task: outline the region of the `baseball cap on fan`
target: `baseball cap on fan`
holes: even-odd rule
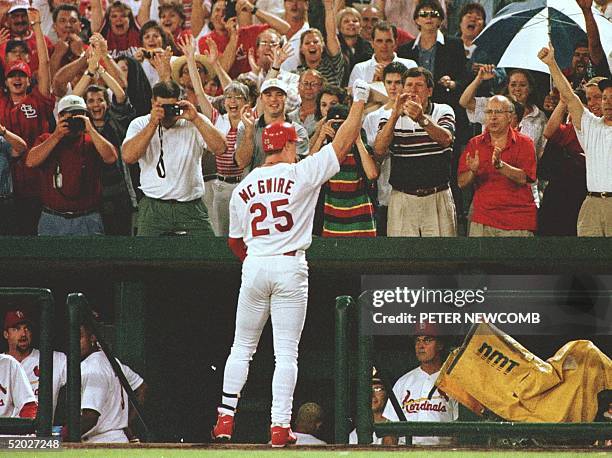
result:
[[[4,330],[7,330],[8,328],[15,327],[19,324],[28,322],[32,322],[27,314],[27,313],[22,310],[17,309],[15,310],[10,310],[6,312],[4,319]]]
[[[5,77],[8,77],[11,73],[16,72],[20,72],[25,74],[28,78],[32,78],[32,74],[30,66],[25,62],[21,60],[15,60],[8,64],[5,70]]]
[[[287,94],[287,87],[285,83],[283,81],[276,78],[272,78],[267,80],[262,84],[260,92],[263,93],[267,90],[272,88],[276,88],[279,89],[286,94]]]
[[[79,111],[80,112],[87,112],[87,107],[83,98],[79,96],[75,95],[67,95],[60,100],[58,104],[58,113]]]
[[[440,336],[440,329],[434,324],[427,322],[421,322],[416,324],[415,330],[414,332],[414,336],[431,336],[436,337]]]
[[[27,10],[30,6],[28,2],[18,1],[17,1],[10,7],[7,13],[8,14],[10,14],[15,11],[22,10]]]
[[[262,133],[262,140],[264,152],[268,153],[282,149],[288,142],[297,142],[299,139],[295,127],[290,123],[282,121],[278,121],[270,124],[265,127]]]

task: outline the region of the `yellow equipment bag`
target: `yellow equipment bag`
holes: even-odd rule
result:
[[[612,388],[612,361],[590,341],[582,340],[568,342],[552,357],[544,362],[512,338],[492,325],[483,323],[473,327],[461,347],[453,350],[445,362],[436,383],[437,387],[480,416],[487,408],[507,421],[532,422],[592,422],[597,414],[597,396],[600,391]]]

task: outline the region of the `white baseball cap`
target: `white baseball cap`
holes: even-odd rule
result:
[[[83,98],[79,96],[75,95],[67,95],[60,100],[58,104],[58,113],[74,111],[87,111],[87,107]]]
[[[28,2],[17,1],[9,9],[7,13],[8,14],[18,10],[25,10],[27,11],[30,6]]]
[[[279,89],[285,93],[286,96],[287,92],[287,88],[286,85],[282,80],[275,78],[270,78],[272,79],[265,80],[261,87],[260,92],[262,93],[271,88],[275,88]]]

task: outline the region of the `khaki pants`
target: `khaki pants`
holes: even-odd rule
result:
[[[423,197],[414,196],[392,189],[389,201],[387,235],[391,237],[453,237],[457,235],[456,212],[451,190],[447,189],[443,191]]]
[[[612,236],[612,198],[604,198],[587,196],[582,205],[578,216],[577,229],[577,235],[583,237],[608,237]]]
[[[144,196],[139,203],[138,232],[138,236],[152,236],[169,235],[184,232],[188,235],[199,236],[213,236],[214,234],[210,225],[206,209],[202,199],[198,199],[188,202],[165,201],[154,199]]]
[[[469,237],[533,237],[534,235],[532,231],[526,230],[508,230],[500,229],[478,223],[474,222],[471,222],[469,228]]]

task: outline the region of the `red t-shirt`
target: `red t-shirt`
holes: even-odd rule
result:
[[[403,29],[399,28],[397,28],[397,43],[396,48],[398,48],[405,43],[406,43],[415,39],[415,36],[413,35],[409,32]]]
[[[0,97],[0,123],[12,132],[24,139],[29,147],[33,146],[38,136],[50,130],[50,122],[53,117],[53,112],[55,101],[55,96],[44,97],[35,87],[20,104],[14,104],[8,94],[2,93]],[[40,186],[39,179],[39,171],[25,166],[24,154],[20,159],[12,162],[12,176],[15,195],[19,197],[31,197],[38,196]]]
[[[101,175],[103,160],[97,152],[89,135],[84,134],[76,138],[63,138],[47,158],[39,167],[41,174],[41,180],[40,193],[43,206],[59,211],[85,211],[95,209],[100,205],[102,192]],[[62,188],[58,190],[54,186],[54,176],[59,166],[62,177]],[[50,137],[51,133],[44,133],[38,137],[35,146],[43,142]]]
[[[133,56],[138,48],[142,46],[140,39],[140,28],[136,22],[130,24],[127,33],[121,36],[114,35],[111,30],[110,24],[106,22],[102,25],[101,33],[107,41],[109,53],[110,53],[111,57],[116,58],[123,55]]]
[[[27,42],[28,46],[30,50],[30,60],[29,64],[30,68],[33,73],[37,71],[39,64],[39,60],[36,45],[36,39],[34,33],[30,31],[30,33],[23,41]],[[46,36],[44,36],[46,46],[48,50],[49,56],[53,53],[54,47],[52,41]],[[0,57],[3,63],[5,62],[6,50],[6,42],[0,45]],[[11,39],[19,40],[19,38],[11,37]]]
[[[251,71],[250,65],[248,61],[248,49],[255,48],[257,36],[262,32],[271,27],[267,24],[254,24],[249,26],[241,27],[238,30],[238,43],[234,65],[230,68],[229,75],[232,79],[243,73],[247,73]],[[206,39],[210,37],[214,40],[217,45],[219,52],[223,53],[229,41],[229,34],[216,31],[212,32],[202,37],[198,42],[200,53],[202,53],[209,48],[206,44]]]
[[[486,132],[470,139],[460,159],[458,173],[468,172],[469,168],[466,163],[466,154],[474,155],[477,150],[479,154],[480,166],[474,182],[473,214],[472,221],[495,228],[506,230],[524,230],[535,231],[537,226],[537,209],[534,201],[530,184],[519,185],[503,175],[493,167],[491,161],[493,150],[490,134]],[[506,146],[500,155],[501,160],[508,164],[525,172],[530,182],[536,178],[536,159],[534,143],[529,137],[513,129],[510,129]]]

